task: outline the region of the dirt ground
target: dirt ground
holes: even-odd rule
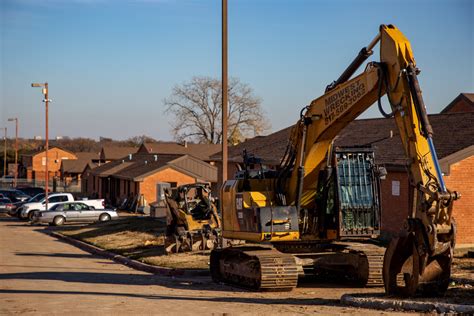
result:
[[[85,226],[66,226],[54,228],[55,231],[67,236],[83,241],[106,250],[146,263],[163,267],[187,269],[208,269],[209,257],[209,252],[205,252],[194,254],[180,254],[166,255],[164,245],[165,222],[159,219],[155,219],[148,217],[129,217],[105,223],[97,223]]]
[[[172,268],[208,270],[209,253],[191,254],[187,253],[165,255],[164,248],[164,235],[165,223],[158,219],[152,219],[148,217],[130,217],[106,223],[98,223],[86,226],[68,226],[55,229],[65,235],[81,240],[99,247],[149,264]],[[452,280],[449,290],[443,298],[424,298],[425,301],[439,301],[460,304],[474,304],[474,258],[468,258],[468,248],[456,249],[452,269]],[[308,278],[299,282],[304,287],[314,282],[321,283],[342,282],[342,286],[351,286],[345,279],[331,277]]]

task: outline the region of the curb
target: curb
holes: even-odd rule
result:
[[[364,297],[356,297],[345,293],[341,298],[341,304],[357,307],[384,310],[390,309],[397,310],[425,312],[431,312],[435,311],[438,313],[459,313],[474,314],[474,306],[470,305],[465,305],[444,303],[440,303],[413,301],[393,300],[384,298]]]
[[[131,259],[127,257],[120,255],[111,252],[92,245],[76,239],[74,239],[56,232],[45,229],[43,232],[51,236],[66,242],[92,254],[103,257],[137,270],[159,275],[175,277],[180,276],[190,277],[193,276],[210,276],[209,271],[195,270],[188,270],[155,266]]]

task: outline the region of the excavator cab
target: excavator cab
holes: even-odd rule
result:
[[[346,237],[375,237],[380,235],[380,219],[379,178],[377,174],[378,169],[374,160],[374,153],[370,150],[363,151],[361,150],[355,151],[350,149],[345,151],[340,151],[335,153],[335,161],[336,167],[334,171],[336,179],[339,221],[339,235],[341,238]]]
[[[316,208],[317,212],[319,239],[354,238],[377,238],[380,234],[379,168],[375,163],[374,154],[372,148],[337,148],[332,158],[332,167],[320,170],[316,199]]]

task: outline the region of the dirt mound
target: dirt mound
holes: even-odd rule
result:
[[[186,253],[166,255],[165,250],[165,239],[166,223],[164,220],[150,217],[128,217],[103,223],[97,223],[85,226],[76,226],[62,227],[56,231],[62,234],[85,242],[106,250],[146,263],[165,267],[185,269],[208,269],[209,253],[207,252],[190,254]]]

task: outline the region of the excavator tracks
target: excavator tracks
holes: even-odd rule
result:
[[[348,266],[352,267],[356,274],[355,277],[359,284],[370,287],[384,286],[382,273],[385,248],[371,243],[365,243],[348,241],[346,242],[319,243],[311,242],[304,242],[280,244],[276,245],[277,249],[285,253],[298,257],[302,255],[309,255],[313,254],[315,256],[314,261],[310,264],[316,270],[332,271],[329,273],[344,273],[348,271]]]
[[[292,255],[282,253],[271,248],[266,249],[258,247],[234,247],[230,248],[220,249],[213,250],[211,254],[210,267],[211,275],[214,281],[227,283],[248,289],[257,290],[288,291],[296,287],[298,279],[298,273],[295,259]]]
[[[368,271],[367,280],[365,285],[369,287],[378,287],[384,285],[383,280],[383,274],[382,274],[385,249],[384,247],[378,246],[373,244],[351,243],[337,243],[340,244],[346,244],[346,249],[350,252],[357,253],[361,256],[366,257],[368,265]]]

